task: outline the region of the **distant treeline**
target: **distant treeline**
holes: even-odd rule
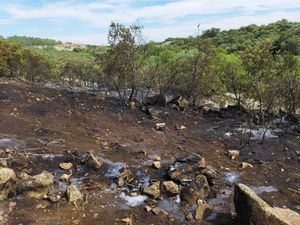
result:
[[[142,32],[142,27],[136,23],[128,27],[118,23],[112,23],[109,30],[108,37],[109,46],[89,46],[83,49],[75,49],[71,51],[58,51],[54,46],[56,42],[52,40],[31,38],[17,37],[0,40],[0,76],[15,77],[23,77],[33,83],[43,83],[48,80],[67,81],[72,85],[81,84],[94,84],[117,91],[122,102],[131,100],[138,91],[145,97],[153,90],[162,96],[169,92],[175,92],[187,98],[191,104],[196,104],[201,97],[232,92],[240,106],[246,98],[253,100],[253,106],[262,114],[281,109],[292,114],[300,104],[300,61],[299,50],[300,46],[299,23],[288,22],[286,19],[264,26],[252,25],[233,30],[224,31],[214,28],[204,31],[202,35],[188,38],[168,39],[164,43],[144,42]],[[48,46],[40,49],[34,47],[37,45]]]
[[[24,46],[53,46],[59,44],[61,44],[61,42],[52,39],[40,38],[33,37],[19,36],[10,36],[12,37],[7,37],[6,40],[10,42]]]
[[[289,51],[296,55],[300,55],[300,22],[290,22],[284,19],[277,22],[266,25],[259,26],[254,24],[237,29],[233,29],[226,31],[222,31],[217,28],[212,28],[203,32],[202,37],[209,38],[215,46],[224,49],[229,53],[232,53],[244,50],[249,47],[254,43],[258,41],[267,40],[274,41],[274,46],[276,50]],[[188,38],[172,38],[166,39],[164,43],[168,43],[175,46],[188,47],[192,46],[194,42],[195,37]]]

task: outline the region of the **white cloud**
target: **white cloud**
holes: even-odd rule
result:
[[[223,29],[233,28],[254,23],[263,24],[285,18],[295,21],[300,21],[300,10],[296,11],[291,9],[300,8],[300,0],[241,0],[235,1],[213,0],[176,0],[164,1],[164,4],[153,4],[149,6],[134,6],[138,0],[96,0],[87,2],[70,0],[57,2],[45,1],[43,5],[34,7],[23,4],[27,1],[22,1],[17,4],[2,4],[0,11],[1,16],[1,11],[8,15],[6,18],[0,17],[0,24],[17,24],[21,21],[38,20],[40,21],[45,20],[65,21],[75,23],[79,22],[84,23],[86,27],[94,27],[95,30],[100,29],[102,33],[106,30],[111,21],[117,21],[123,23],[131,23],[138,20],[146,24],[146,34],[149,39],[160,40],[170,36],[181,36],[194,35],[196,24],[200,23],[204,29],[212,27],[219,27]],[[80,34],[80,27],[78,27],[78,35],[69,36],[74,42],[86,42],[90,43],[99,40],[106,42],[102,37],[98,39],[98,35],[88,34],[84,35]],[[139,5],[145,2],[152,2],[148,0],[140,0]],[[60,39],[65,39],[67,36],[63,36],[55,35]],[[256,13],[264,11],[263,16]],[[193,18],[193,21],[189,21],[188,18]],[[147,28],[150,23],[152,28]],[[227,13],[226,18],[223,13]],[[208,18],[213,18],[208,22]]]

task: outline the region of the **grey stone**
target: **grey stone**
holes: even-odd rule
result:
[[[247,186],[243,184],[237,184],[235,187],[235,191],[234,200],[237,216],[238,224],[249,225],[300,225],[300,216],[298,213],[288,209],[279,208],[270,206],[264,201],[252,190]]]

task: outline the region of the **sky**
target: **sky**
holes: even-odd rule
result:
[[[74,43],[93,44],[99,45],[107,43],[107,34],[109,25],[112,21],[124,24],[129,25],[137,21],[144,26],[143,33],[146,41],[162,41],[169,37],[186,37],[197,34],[197,24],[203,30],[215,27],[226,30],[255,23],[259,25],[277,21],[284,18],[293,21],[300,22],[300,0],[76,0],[0,0],[0,35],[4,36],[21,35],[39,37],[45,37],[63,41],[69,41]]]

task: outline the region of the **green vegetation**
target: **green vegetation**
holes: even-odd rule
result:
[[[292,51],[296,55],[300,55],[299,47],[300,45],[300,23],[294,22],[290,22],[284,19],[277,22],[266,25],[258,26],[254,24],[238,29],[234,29],[226,31],[220,31],[220,29],[214,28],[204,31],[202,35],[203,38],[209,38],[213,43],[216,47],[224,49],[229,53],[233,53],[244,50],[248,47],[252,46],[252,44],[261,41],[270,41],[274,42],[274,49],[279,50],[288,51]],[[188,48],[194,45],[195,38],[171,38],[166,40],[165,43],[177,46],[181,46],[183,48]]]
[[[265,26],[252,25],[235,30],[223,31],[213,28],[196,37],[168,39],[162,43],[144,43],[142,36],[142,27],[136,23],[129,27],[116,23],[111,24],[108,36],[109,46],[76,46],[72,48],[56,48],[65,44],[51,40],[35,38],[15,37],[0,40],[0,76],[17,77],[23,77],[33,83],[43,83],[48,80],[67,82],[73,85],[84,84],[89,85],[95,83],[100,86],[118,91],[121,102],[130,101],[138,90],[144,97],[154,90],[162,96],[169,92],[175,92],[187,98],[191,104],[197,104],[200,98],[216,94],[233,93],[239,106],[243,104],[242,100],[251,99],[258,104],[258,112],[262,115],[274,110],[283,109],[292,114],[300,104],[300,24],[282,20]],[[130,93],[126,92],[130,88]]]
[[[46,39],[30,37],[22,36],[23,37],[17,36],[12,36],[7,38],[7,41],[17,44],[19,44],[23,46],[53,46],[61,43],[62,42],[58,42],[52,39]]]

